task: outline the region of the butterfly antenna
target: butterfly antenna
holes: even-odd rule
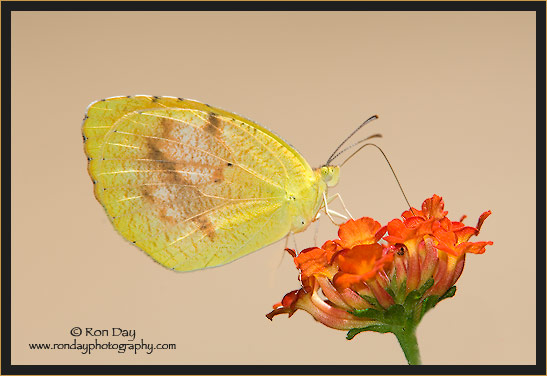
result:
[[[339,156],[347,151],[364,142],[373,138],[380,138],[383,136],[380,134],[374,134],[351,145],[338,152],[333,156],[330,159],[330,163],[331,163]]]
[[[397,176],[389,160],[386,155],[380,147],[375,144],[371,143],[366,143],[359,148],[348,157],[344,161],[340,166],[341,167],[362,149],[368,146],[373,146],[379,150],[383,156],[391,170],[393,175],[394,176],[402,194],[406,202],[409,207],[411,212],[415,215],[416,214],[413,209],[409,202]],[[373,136],[369,137],[370,138]]]
[[[344,140],[334,151],[328,159],[324,166],[326,166],[330,165],[335,156],[343,145],[357,132],[367,124],[372,121],[376,119],[378,119],[379,115],[374,115],[372,116],[366,120],[359,126],[348,136]]]

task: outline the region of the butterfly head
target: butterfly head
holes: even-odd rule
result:
[[[319,169],[320,171],[321,179],[325,182],[328,187],[333,187],[338,183],[339,179],[340,167],[338,166],[328,165],[324,165]]]

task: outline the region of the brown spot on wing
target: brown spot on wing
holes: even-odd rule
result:
[[[224,168],[220,167],[215,170],[212,175],[213,182],[217,183],[223,181],[224,179]]]
[[[188,179],[176,170],[182,168],[193,163],[174,161],[172,156],[165,152],[171,144],[167,140],[173,139],[172,133],[180,123],[175,120],[162,118],[162,132],[158,138],[148,138],[146,142],[147,152],[146,158],[152,162],[151,169],[163,171],[158,185],[141,186],[141,193],[145,200],[156,208],[159,219],[168,226],[174,226],[179,222],[189,218],[197,226],[200,231],[213,240],[215,232],[213,224],[206,214],[200,214],[204,208],[216,206],[213,199],[205,195]],[[220,181],[223,177],[222,168],[214,170],[212,178]],[[157,195],[160,189],[167,191],[167,196]],[[196,205],[199,201],[200,205]]]
[[[211,112],[208,117],[207,122],[204,126],[204,128],[205,132],[206,132],[214,137],[218,136],[222,131],[223,125],[222,121],[219,119],[218,115],[212,112]]]
[[[141,188],[141,195],[143,196],[144,200],[146,200],[150,202],[154,202],[154,197],[152,196],[152,192],[149,186],[143,185]]]
[[[177,223],[176,218],[167,214],[168,212],[167,208],[163,207],[165,208],[161,208],[159,217],[161,221],[170,225],[174,225]]]
[[[148,152],[147,158],[153,161],[156,161],[155,165],[155,169],[165,171],[167,177],[166,182],[176,184],[189,184],[189,182],[181,176],[181,174],[176,171],[176,163],[169,160],[165,153],[160,150],[162,140],[152,139],[147,142]]]
[[[192,221],[198,225],[199,230],[205,234],[212,240],[214,239],[215,231],[214,227],[212,223],[208,217],[204,214],[202,214],[192,219]]]
[[[175,120],[167,118],[161,118],[162,132],[162,133],[161,137],[165,138],[169,138],[169,136],[172,132],[179,124],[179,122]]]

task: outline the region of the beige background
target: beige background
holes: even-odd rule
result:
[[[196,99],[244,115],[270,128],[294,145],[314,167],[322,164],[339,142],[366,117],[376,113],[381,116],[360,137],[380,131],[385,137],[377,142],[388,155],[414,207],[434,193],[441,194],[454,221],[466,212],[471,226],[485,209],[493,211],[478,239],[496,242],[484,255],[470,255],[455,298],[443,303],[425,317],[418,331],[423,361],[428,364],[530,364],[535,362],[535,23],[533,12],[422,13],[346,12],[245,13],[199,12],[88,12],[26,12],[13,15],[12,228],[12,362],[20,364],[404,364],[404,358],[394,336],[366,332],[347,342],[344,332],[327,329],[302,312],[269,321],[263,316],[289,291],[298,287],[297,274],[289,256],[282,259],[282,241],[226,266],[182,275],[165,269],[116,234],[93,194],[82,145],[81,121],[88,103],[105,97],[133,94],[169,95]],[[406,206],[388,167],[378,152],[367,148],[344,167],[338,188],[354,216],[371,216],[383,223],[400,215]],[[28,343],[72,343],[71,327],[132,328],[147,343],[176,343],[177,349],[135,354],[101,350],[85,356],[76,351],[30,351]],[[335,227],[323,218],[319,226],[319,242],[335,237]],[[299,249],[313,245],[314,226],[296,238]],[[110,336],[100,341],[120,341]]]

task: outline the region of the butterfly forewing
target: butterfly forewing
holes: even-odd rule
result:
[[[290,215],[287,209],[287,191],[311,182],[314,173],[295,151],[274,135],[253,123],[238,116],[197,102],[176,99],[140,96],[131,98],[116,98],[97,102],[90,107],[83,127],[90,173],[95,185],[95,193],[116,228],[125,238],[134,243],[163,265],[178,270],[192,270],[226,263],[280,239],[290,231]]]

